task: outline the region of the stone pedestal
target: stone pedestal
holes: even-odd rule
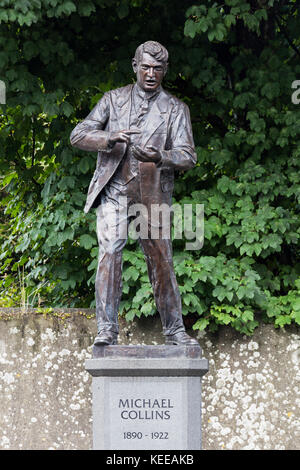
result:
[[[208,361],[201,357],[201,348],[197,346],[123,346],[94,346],[92,359],[86,360],[86,369],[93,377],[92,383],[93,393],[93,435],[94,449],[117,450],[196,450],[201,449],[201,378],[208,370]]]

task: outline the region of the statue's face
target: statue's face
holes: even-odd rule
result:
[[[148,53],[143,53],[141,60],[137,63],[134,58],[132,62],[134,72],[136,75],[138,84],[143,90],[148,91],[153,91],[157,89],[160,85],[166,72],[166,66],[160,61],[158,61]]]

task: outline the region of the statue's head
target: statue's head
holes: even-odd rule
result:
[[[136,50],[135,55],[132,61],[133,70],[136,75],[138,84],[144,91],[155,91],[160,85],[167,71],[168,63],[168,52],[166,48],[159,43],[154,41],[147,41],[139,46]]]

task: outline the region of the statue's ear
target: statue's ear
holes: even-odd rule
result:
[[[164,77],[166,75],[168,70],[168,65],[170,64],[166,63],[164,67]]]
[[[137,62],[135,58],[133,58],[132,61],[132,67],[135,74],[137,73]]]

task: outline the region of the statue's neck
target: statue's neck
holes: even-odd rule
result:
[[[152,91],[144,90],[136,81],[135,85],[136,91],[143,99],[150,99],[155,96],[159,94],[162,88],[161,89],[161,85],[156,89]]]

